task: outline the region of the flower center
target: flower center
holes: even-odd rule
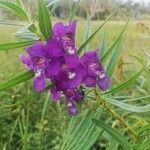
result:
[[[105,78],[105,74],[100,71],[96,71],[95,73],[97,74],[100,79],[101,79]]]
[[[39,66],[44,67],[45,65],[45,59],[40,57],[35,57],[33,60],[34,63]]]
[[[42,73],[42,70],[41,69],[37,69],[35,75],[35,77],[40,77]]]
[[[68,54],[73,55],[75,54],[75,50],[73,49],[71,48],[73,47],[69,47],[67,48]]]
[[[70,72],[69,71],[69,76],[68,74],[69,79],[73,79],[76,75],[76,73],[72,72],[74,73]]]
[[[72,34],[71,33],[67,33],[66,35],[70,40],[72,38]]]
[[[97,63],[91,63],[89,66],[90,71],[94,73],[95,72],[97,71],[98,65]]]
[[[68,102],[67,105],[68,107],[72,107],[72,103],[70,102]]]
[[[70,41],[71,39],[66,35],[61,39],[65,41]]]

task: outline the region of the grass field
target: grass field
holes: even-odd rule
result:
[[[38,94],[34,92],[32,85],[30,81],[26,82],[5,92],[0,93],[0,150],[13,150],[17,149],[30,150],[42,150],[57,149],[59,150],[59,146],[62,141],[63,134],[68,127],[69,122],[71,117],[67,113],[63,104],[55,104],[50,101],[50,95],[45,92],[44,94]],[[128,26],[123,38],[123,45],[122,47],[123,51],[122,55],[125,64],[136,63],[134,59],[132,59],[131,55],[139,56],[142,54],[142,50],[139,44],[139,34],[142,34],[144,36],[150,36],[150,21],[141,21],[145,26],[138,26],[139,22],[135,22],[131,21]],[[1,83],[12,77],[16,74],[23,70],[23,66],[20,62],[18,56],[23,53],[24,53],[24,49],[14,49],[3,52],[4,51],[0,52],[0,83]],[[110,21],[103,29],[93,40],[90,45],[90,49],[96,49],[97,47],[101,48],[102,38],[105,32],[106,38],[107,36],[108,49],[116,39],[124,26],[126,22],[120,21],[121,22],[114,21]],[[127,120],[132,126],[136,131],[142,127],[149,126],[150,120],[149,114],[135,114],[123,112],[123,114]],[[132,89],[123,93],[124,96],[149,95],[149,84],[147,83],[140,87],[139,85],[144,77],[146,81],[149,77],[149,72],[147,71],[143,76],[140,81],[136,83],[135,88]],[[19,27],[0,25],[0,43],[17,41],[13,34],[18,30]],[[86,29],[86,21],[82,20],[78,20],[77,35],[76,39],[78,47],[84,42],[84,33]],[[113,127],[117,126],[118,130],[123,131],[126,135],[125,131],[121,128],[119,123],[114,118],[114,120],[110,117],[108,121]],[[100,139],[101,144],[95,143],[95,147],[98,145],[104,146],[112,148],[106,139],[106,136],[113,141],[106,133],[104,139]],[[142,38],[142,45],[145,49],[150,48],[150,38]],[[94,20],[92,23],[92,32],[102,23]],[[143,143],[140,141],[142,144],[138,146],[141,147],[145,140],[150,147],[150,143],[147,142],[150,137],[148,134],[143,137]],[[136,102],[132,104],[149,104],[149,99],[146,99],[146,103],[144,100]],[[81,112],[88,108],[88,104],[91,102],[87,102],[87,104],[83,105],[81,109]],[[130,70],[137,72],[140,68],[136,68],[126,67]],[[103,120],[109,115],[105,113],[104,114]],[[126,76],[130,76],[130,72],[124,75]],[[133,139],[132,143],[138,144]],[[122,112],[119,108],[118,112]],[[146,148],[142,150],[150,150]],[[112,144],[116,145],[112,141],[111,145]],[[116,150],[115,148],[111,150]],[[141,150],[140,148],[137,150]]]

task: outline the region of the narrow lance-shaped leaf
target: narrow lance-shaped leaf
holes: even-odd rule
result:
[[[13,49],[18,48],[24,47],[30,45],[31,45],[36,41],[30,40],[29,41],[25,41],[10,43],[6,43],[0,44],[0,51],[5,50]]]
[[[0,18],[0,24],[7,25],[17,26],[22,27],[23,25],[15,22],[15,21],[2,20]]]
[[[128,25],[130,18],[129,18],[125,26],[121,32],[117,39],[114,43],[109,49],[106,54],[102,57],[101,61],[103,62],[107,61],[106,60],[112,52],[114,48],[121,38],[122,38],[123,34],[125,31]]]
[[[150,104],[142,106],[137,106],[125,103],[121,101],[110,99],[109,98],[108,102],[116,106],[121,108],[122,109],[127,110],[125,111],[135,112],[139,113],[150,112]]]
[[[65,150],[69,149],[74,150],[84,150],[85,144],[87,148],[88,149],[92,148],[91,147],[95,142],[98,138],[99,136],[102,132],[102,130],[96,130],[96,125],[92,122],[92,118],[94,117],[98,119],[99,119],[101,115],[102,109],[98,109],[97,108],[96,113],[94,113],[91,111],[86,111],[83,115],[73,118],[69,124],[69,128],[68,126],[66,137],[65,135],[63,144],[61,148],[61,150]]]
[[[130,79],[124,83],[120,85],[113,89],[106,92],[102,93],[102,95],[105,94],[109,94],[109,93],[113,94],[118,92],[128,87],[130,87],[134,82],[135,84],[135,82],[139,76],[140,76],[143,71],[145,67],[143,67],[139,72]]]
[[[55,3],[53,7],[51,9],[49,13],[50,16],[52,16],[58,6],[58,3]]]
[[[90,36],[92,31],[91,16],[89,14],[88,10],[87,12],[87,25],[86,30],[84,35],[84,39],[82,40],[86,41]],[[86,48],[85,46],[84,49],[82,51],[84,52],[88,50],[89,50],[90,44],[91,43],[87,44]]]
[[[122,37],[116,44],[114,48],[112,49],[114,49],[111,57],[107,66],[107,74],[111,77],[112,76],[116,66],[117,61],[119,58],[119,56],[122,50]]]
[[[50,18],[48,8],[47,9],[46,4],[44,0],[38,0],[39,15],[39,26],[42,33],[46,40],[50,38],[52,34],[52,27]]]
[[[108,17],[107,18],[97,30],[88,38],[86,42],[83,43],[80,47],[78,51],[78,54],[82,54],[81,53],[85,46],[86,46],[90,43],[88,42],[92,42],[91,41],[100,30],[105,24],[114,14],[116,12],[114,12]]]
[[[76,14],[77,11],[79,7],[81,2],[82,2],[82,0],[78,0],[78,1],[71,12],[70,17],[69,15],[68,21],[71,22]]]
[[[99,53],[100,59],[106,54],[108,46],[108,42],[107,33],[104,28],[102,35],[102,43],[101,41],[100,49]]]
[[[10,2],[0,1],[0,7],[4,8],[11,11],[13,13],[20,17],[22,19],[26,21],[29,21],[27,14],[23,11],[25,10],[22,10],[19,6],[15,4]]]
[[[124,150],[132,150],[131,144],[122,136],[120,132],[119,132],[115,129],[101,121],[96,119],[93,119],[93,122],[98,126],[102,128],[108,133],[122,146]]]
[[[22,74],[15,77],[9,80],[4,83],[0,84],[0,91],[3,91],[17,85],[30,79],[33,77],[34,77],[34,72],[30,71],[29,71],[22,73]]]
[[[50,11],[49,12],[49,16],[51,16],[54,12],[58,5],[59,0],[56,0],[51,2],[46,6]],[[35,22],[39,15],[39,13],[38,15],[37,12],[33,18],[33,22]],[[53,7],[51,9],[48,7]]]
[[[22,0],[16,0],[16,2],[18,5],[18,6],[24,10],[24,6],[23,5]]]
[[[54,0],[48,4],[47,7],[50,7],[58,3],[60,0]]]

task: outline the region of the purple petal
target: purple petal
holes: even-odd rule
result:
[[[47,56],[52,56],[49,58],[54,57],[56,57],[63,56],[65,52],[63,48],[62,47],[62,42],[59,40],[55,39],[51,39],[47,42],[46,46],[47,54]]]
[[[56,88],[57,87],[54,87],[50,89],[50,90],[52,96],[52,100],[55,102],[59,102],[61,98],[60,90],[59,92]]]
[[[55,24],[53,28],[54,37],[55,36],[61,38],[65,36],[67,33],[71,33],[73,37],[73,39],[74,39],[76,28],[76,21],[72,21],[74,22],[70,22],[68,25],[64,25],[64,24],[60,22]]]
[[[98,86],[103,90],[105,91],[109,88],[110,84],[110,78],[106,76],[107,77],[105,77],[102,79],[99,78],[97,82]]]
[[[59,22],[60,23],[57,23],[54,25],[53,30],[54,36],[58,37],[62,37],[63,34],[64,36],[65,31],[63,23]]]
[[[83,82],[84,83],[85,83],[87,87],[95,87],[96,83],[96,77],[88,76],[87,77]]]
[[[82,91],[77,90],[75,93],[76,96],[74,97],[76,97],[75,100],[77,103],[81,102],[84,98],[84,92]]]
[[[90,51],[92,52],[88,52],[84,53],[84,54],[81,59],[82,63],[87,66],[88,65],[94,62],[99,62],[98,53],[97,51]]]
[[[58,89],[62,91],[67,89],[71,87],[70,86],[67,80],[63,80],[58,82],[57,83],[56,85]]]
[[[68,66],[68,67],[72,68],[76,68],[78,66],[79,62],[79,58],[76,54],[72,55],[67,54],[65,57],[66,63]]]
[[[76,116],[78,113],[78,111],[76,107],[69,107],[68,110],[71,115]]]
[[[61,68],[61,62],[60,58],[52,58],[48,64],[48,65],[46,69],[46,76],[48,76],[48,77],[52,75],[57,75],[59,72]]]
[[[67,104],[69,113],[74,116],[77,115],[78,111],[77,107],[75,106],[76,105],[71,102],[69,100]]]
[[[38,56],[41,57],[45,57],[46,56],[45,49],[45,45],[44,44],[40,42],[36,42],[35,44],[27,48],[27,53],[32,57]]]
[[[80,63],[79,64],[77,68],[78,73],[82,75],[82,80],[83,80],[87,77],[88,73],[86,68]]]
[[[33,64],[31,58],[28,56],[21,55],[20,58],[20,59],[22,62],[23,63],[29,67],[29,69],[33,69]]]
[[[45,80],[44,76],[39,76],[41,77],[35,77],[34,80],[34,87],[36,91],[43,91],[45,88],[46,83]]]
[[[82,74],[77,72],[76,72],[76,74],[74,78],[68,80],[69,87],[72,89],[72,88],[76,88],[78,85],[79,87],[79,85],[82,81],[83,77],[82,79]]]

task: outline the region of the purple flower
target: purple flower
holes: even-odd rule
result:
[[[61,69],[58,75],[56,76],[55,77],[55,81],[54,81],[56,86],[58,89],[64,91],[62,90],[71,89],[78,87],[84,78],[85,76],[86,71],[84,67],[84,66],[79,63],[78,66],[74,67],[76,68],[70,68],[67,64],[63,63],[65,64],[62,64]]]
[[[48,63],[48,61],[46,57],[45,45],[43,43],[39,42],[38,42],[33,45],[27,48],[27,50],[28,56],[20,56],[20,60],[26,65],[27,65],[27,67],[35,72],[34,83],[34,87],[36,91],[43,91],[45,88],[45,68],[47,67]]]
[[[72,102],[68,101],[67,103],[68,111],[71,115],[76,116],[78,112],[78,110],[76,104]]]
[[[66,51],[65,58],[66,63],[70,68],[74,68],[78,66],[79,64],[79,56],[77,54],[77,49],[74,48],[74,49],[70,47],[66,47]]]
[[[80,102],[84,99],[84,92],[83,91],[79,91],[76,87],[75,89],[68,89],[65,91],[64,92],[65,95],[68,101],[73,102],[79,103]]]
[[[46,48],[45,46],[47,56],[49,59],[53,57],[59,57],[64,55],[65,53],[65,51],[62,44],[63,44],[61,40],[54,38],[51,39],[50,38],[46,44]]]
[[[52,87],[50,91],[52,96],[52,100],[55,102],[60,102],[61,98],[61,92],[63,92],[66,98],[68,110],[70,114],[72,114],[74,116],[78,113],[77,104],[77,103],[81,102],[84,98],[84,93],[83,91],[79,91],[77,88],[71,89],[67,89],[63,91],[62,90],[58,90],[57,87]]]
[[[52,76],[54,76],[58,75],[61,69],[61,66],[64,59],[63,57],[54,57],[50,59],[49,58],[48,64],[45,70],[45,73],[46,77],[51,79]]]
[[[67,102],[68,110],[71,114],[75,116],[78,112],[77,105],[76,107],[77,103],[78,103],[83,100],[84,96],[84,93],[79,91],[78,89],[67,89],[64,93],[67,99]]]
[[[56,87],[52,87],[50,90],[50,92],[52,96],[52,100],[55,102],[59,102],[61,98],[61,92],[57,90],[57,88]]]
[[[86,52],[81,59],[81,61],[84,65],[86,67],[88,74],[87,72],[87,76],[86,79],[82,82],[86,84],[86,86],[91,87],[97,86],[95,85],[98,84],[98,85],[102,90],[106,90],[108,89],[110,84],[110,80],[105,71],[102,65],[99,60],[98,53],[98,51],[93,51],[95,52]]]
[[[78,112],[77,104],[81,102],[84,98],[84,92],[79,90],[78,90],[80,86],[83,82],[87,87],[95,87],[97,83],[99,87],[103,90],[107,90],[110,84],[110,80],[105,71],[99,59],[97,51],[85,53],[81,58],[78,55],[77,50],[75,45],[75,41],[76,21],[74,21],[65,26],[63,23],[56,23],[53,28],[53,36],[44,44],[41,42],[37,42],[31,46],[27,48],[28,55],[24,56],[23,54],[20,59],[27,67],[29,69],[35,71],[34,83],[33,81],[35,90],[39,91],[43,91],[45,89],[46,81],[50,81],[53,86],[50,90],[51,95],[54,102],[60,102],[62,94],[66,97],[66,101],[69,113],[75,116]]]
[[[67,105],[69,113],[70,113],[75,116],[78,112],[77,105],[77,103],[81,102],[84,98],[84,92],[81,92],[77,89],[68,89],[64,91],[63,92],[67,100]],[[58,91],[56,87],[53,87],[50,91],[52,96],[52,100],[55,102],[59,102],[61,99],[61,92],[59,90]]]
[[[53,28],[53,32],[55,37],[62,40],[63,42],[64,47],[70,47],[74,48],[75,46],[75,37],[76,25],[76,21],[74,21],[68,24],[69,25],[64,25],[64,24],[60,22],[55,24]]]

